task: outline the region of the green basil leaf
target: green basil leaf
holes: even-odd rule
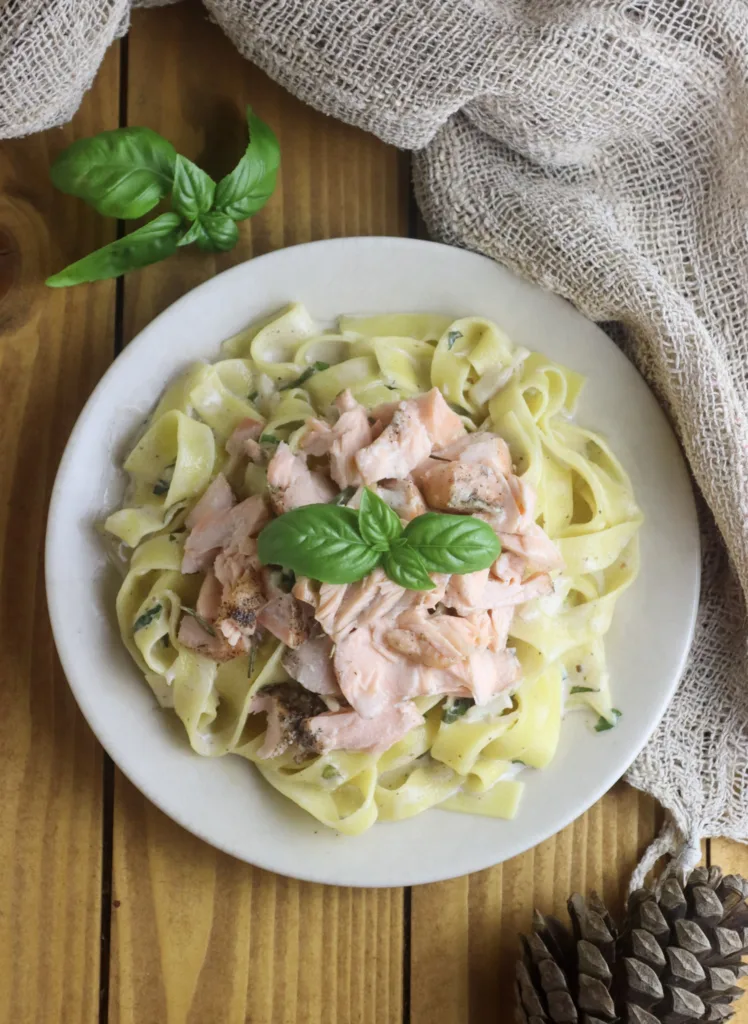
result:
[[[216,210],[200,216],[199,220],[204,232],[204,238],[197,238],[198,247],[206,251],[227,251],[233,248],[238,240],[239,234],[237,224],[227,215]]]
[[[106,131],[89,138],[76,141],[59,155],[52,165],[50,173],[54,185],[63,192],[85,200],[103,215],[125,219],[139,218],[150,211],[171,189],[174,176],[176,152],[172,144],[150,128],[131,127]]]
[[[177,154],[176,158],[172,191],[172,203],[176,211],[190,220],[194,220],[199,216],[208,212],[212,206],[216,188],[215,182],[208,174],[184,156]]]
[[[162,260],[175,252],[180,237],[181,219],[177,213],[167,212],[157,217],[140,228],[79,260],[46,280],[46,284],[51,287],[65,287],[82,283],[116,277],[127,272]]]
[[[215,208],[237,221],[245,219],[263,207],[274,190],[280,157],[278,140],[270,128],[247,107],[249,141],[246,151],[233,171],[218,183],[215,198]]]
[[[431,590],[436,586],[429,576],[423,559],[417,551],[404,539],[399,539],[394,541],[382,559],[382,566],[387,576],[399,585],[407,589],[422,591]]]
[[[200,218],[190,224],[188,229],[184,232],[178,242],[178,246],[182,247],[193,243],[198,242],[202,239],[207,239],[206,233]]]
[[[456,698],[449,704],[445,704],[442,715],[442,721],[446,724],[451,724],[466,714],[466,713],[475,703],[474,698]]]
[[[257,549],[261,564],[275,564],[301,575],[327,583],[351,583],[360,580],[375,568],[380,558],[380,553],[371,548],[363,539],[358,529],[358,512],[346,507],[331,505],[307,505],[292,510],[271,521],[258,536]]]
[[[403,532],[403,527],[398,516],[382,498],[369,488],[365,487],[362,494],[359,511],[359,529],[364,540],[377,550],[384,552],[388,550],[392,541],[396,540]]]
[[[409,523],[404,532],[404,536],[413,548],[419,552],[429,572],[443,572],[455,574],[463,574],[481,570],[490,566],[499,555],[501,547],[498,537],[488,524],[474,517],[428,512],[417,517]]]

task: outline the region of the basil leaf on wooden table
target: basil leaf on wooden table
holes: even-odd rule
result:
[[[118,276],[130,270],[158,262],[176,251],[181,231],[182,219],[176,212],[166,212],[135,231],[97,250],[47,279],[46,284],[52,287],[64,287]]]
[[[202,214],[206,214],[212,206],[216,188],[215,182],[208,174],[187,158],[178,154],[176,158],[172,194],[172,202],[175,210],[190,220],[195,220]]]
[[[393,542],[388,551],[383,555],[382,565],[387,576],[396,583],[407,589],[422,591],[434,589],[435,585],[430,578],[423,558],[405,539],[401,538]]]
[[[365,486],[361,499],[359,511],[359,529],[362,537],[375,549],[384,552],[390,548],[391,543],[397,539],[403,532],[403,527],[398,516],[382,498],[369,488]]]
[[[381,553],[371,548],[360,535],[357,511],[344,506],[328,505],[308,505],[291,510],[269,523],[259,534],[257,549],[261,564],[275,564],[301,575],[327,583],[351,583],[360,580],[375,568],[381,557]]]
[[[206,251],[228,251],[238,242],[239,232],[237,225],[228,215],[217,211],[211,211],[199,218],[205,234],[205,238],[197,240],[198,247]]]
[[[483,521],[472,517],[429,512],[412,520],[404,530],[403,536],[421,556],[428,571],[458,574],[464,574],[488,568],[497,558],[501,549],[500,542],[493,529]]]
[[[280,158],[279,144],[273,131],[247,107],[247,118],[249,141],[245,152],[234,170],[218,183],[215,196],[215,208],[237,221],[245,219],[260,210],[274,191]]]
[[[77,140],[58,156],[50,170],[52,181],[59,190],[85,200],[103,215],[125,219],[136,219],[147,213],[170,192],[174,176],[176,152],[172,144],[151,129],[144,127],[132,127],[106,131],[90,138]]]

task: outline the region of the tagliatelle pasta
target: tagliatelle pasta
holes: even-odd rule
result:
[[[510,818],[518,811],[524,770],[546,768],[554,756],[566,710],[589,708],[605,729],[615,723],[604,644],[618,598],[637,576],[639,513],[628,477],[604,439],[573,422],[583,377],[537,353],[517,348],[493,322],[477,317],[451,319],[426,313],[341,318],[335,330],[320,331],[304,307],[297,304],[225,341],[222,361],[193,366],[168,387],[125,464],[130,483],[124,507],[107,518],[106,530],[132,550],[117,601],[117,616],[124,643],[162,706],[173,708],[185,727],[192,748],[203,757],[235,753],[253,762],[272,786],[326,825],[353,836],[380,820],[404,820],[430,807]],[[291,679],[282,662],[285,646],[268,631],[249,653],[222,661],[203,656],[180,641],[180,622],[195,612],[203,576],[182,571],[189,512],[220,472],[241,499],[267,491],[266,467],[238,459],[226,442],[248,420],[263,422],[255,445],[273,447],[284,441],[296,452],[311,418],[331,422],[336,397],[346,389],[367,409],[412,398],[437,386],[469,431],[491,431],[508,442],[515,474],[538,494],[534,520],[556,545],[566,567],[553,573],[553,591],[519,605],[512,616],[508,642],[521,667],[519,684],[482,705],[456,701],[437,695],[415,697],[420,723],[382,752],[337,749],[299,759],[298,749],[263,758],[267,721],[252,702],[268,687]]]

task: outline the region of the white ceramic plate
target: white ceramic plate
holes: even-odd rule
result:
[[[692,638],[699,584],[699,542],[693,497],[680,450],[661,410],[638,374],[607,336],[564,301],[520,279],[483,257],[432,243],[394,238],[348,238],[288,248],[237,266],[190,292],[151,323],[113,364],[90,398],[72,434],[59,470],[50,509],[46,553],[48,602],[58,650],[73,692],[95,734],[120,768],[143,793],[177,822],[221,849],[258,866],[302,879],[353,886],[400,886],[435,881],[482,869],[518,854],[555,833],[596,801],[625,771],[655,727],[678,683]],[[542,352],[588,376],[577,420],[607,436],[630,475],[646,521],[642,529],[642,570],[637,582],[619,602],[607,643],[615,704],[624,712],[616,730],[597,734],[583,715],[567,718],[558,754],[548,770],[530,773],[518,817],[510,822],[432,810],[405,822],[378,824],[361,837],[346,838],[327,830],[267,785],[252,766],[236,756],[209,761],[192,753],[177,717],[161,711],[121,643],[113,613],[118,577],[108,564],[94,525],[119,503],[123,489],[121,466],[128,438],[151,409],[168,380],[197,358],[217,359],[220,342],[256,318],[293,300],[303,301],[317,320],[330,321],[342,313],[431,311],[455,316],[482,315],[495,320],[517,343]]]

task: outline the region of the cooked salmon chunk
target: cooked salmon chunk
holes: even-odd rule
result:
[[[298,507],[311,504],[329,503],[335,496],[338,491],[323,474],[309,469],[303,456],[293,454],[286,443],[282,442],[268,465],[267,478],[269,495],[275,512],[279,515]]]
[[[367,719],[352,710],[324,713],[309,720],[305,726],[320,754],[340,749],[381,753],[403,738],[410,731],[423,723],[423,716],[411,702],[388,709],[374,718]]]
[[[239,423],[230,436],[226,443],[226,451],[232,456],[245,456],[256,451],[254,446],[248,447],[246,442],[256,442],[262,432],[264,424],[261,420],[246,418]]]
[[[322,695],[342,697],[332,663],[333,643],[327,635],[323,634],[306,640],[299,646],[283,654],[282,665],[287,673],[309,691]]]
[[[257,624],[269,632],[287,646],[291,648],[296,648],[303,644],[309,637],[313,620],[313,614],[309,607],[296,599],[292,594],[282,594],[265,604],[257,614]]]
[[[361,475],[356,464],[355,457],[359,451],[372,443],[372,432],[366,409],[355,400],[349,390],[345,390],[337,398],[335,403],[340,415],[336,423],[331,427],[319,420],[311,420],[307,435],[301,440],[304,450],[316,456],[329,455],[330,476],[341,489],[353,485],[361,484]]]
[[[372,443],[356,455],[356,463],[365,484],[375,483],[386,478],[403,479],[409,476],[410,472],[426,459],[434,446],[444,446],[466,432],[460,419],[449,407],[438,389],[434,388],[430,392],[418,398],[402,401],[395,410],[389,423]]]
[[[228,511],[235,505],[236,500],[231,487],[222,473],[219,473],[213,480],[187,517],[184,525],[190,530],[194,529],[201,521],[212,515]]]
[[[228,547],[239,548],[246,539],[257,535],[268,520],[269,514],[264,499],[259,496],[253,496],[227,510],[211,511],[204,515],[196,522],[186,540],[182,565],[182,573],[191,573],[209,568],[220,551]]]
[[[497,435],[486,431],[479,431],[471,434],[467,434],[448,445],[434,450],[433,454],[435,458],[450,461],[459,461],[465,464],[476,463],[489,466],[500,474],[508,477],[512,471],[512,463],[509,448],[505,441]]]
[[[449,461],[430,465],[420,478],[420,487],[427,505],[431,508],[448,512],[466,513],[471,512],[489,512],[505,521],[516,522],[519,514],[515,500],[506,477],[491,466],[486,464]]]

